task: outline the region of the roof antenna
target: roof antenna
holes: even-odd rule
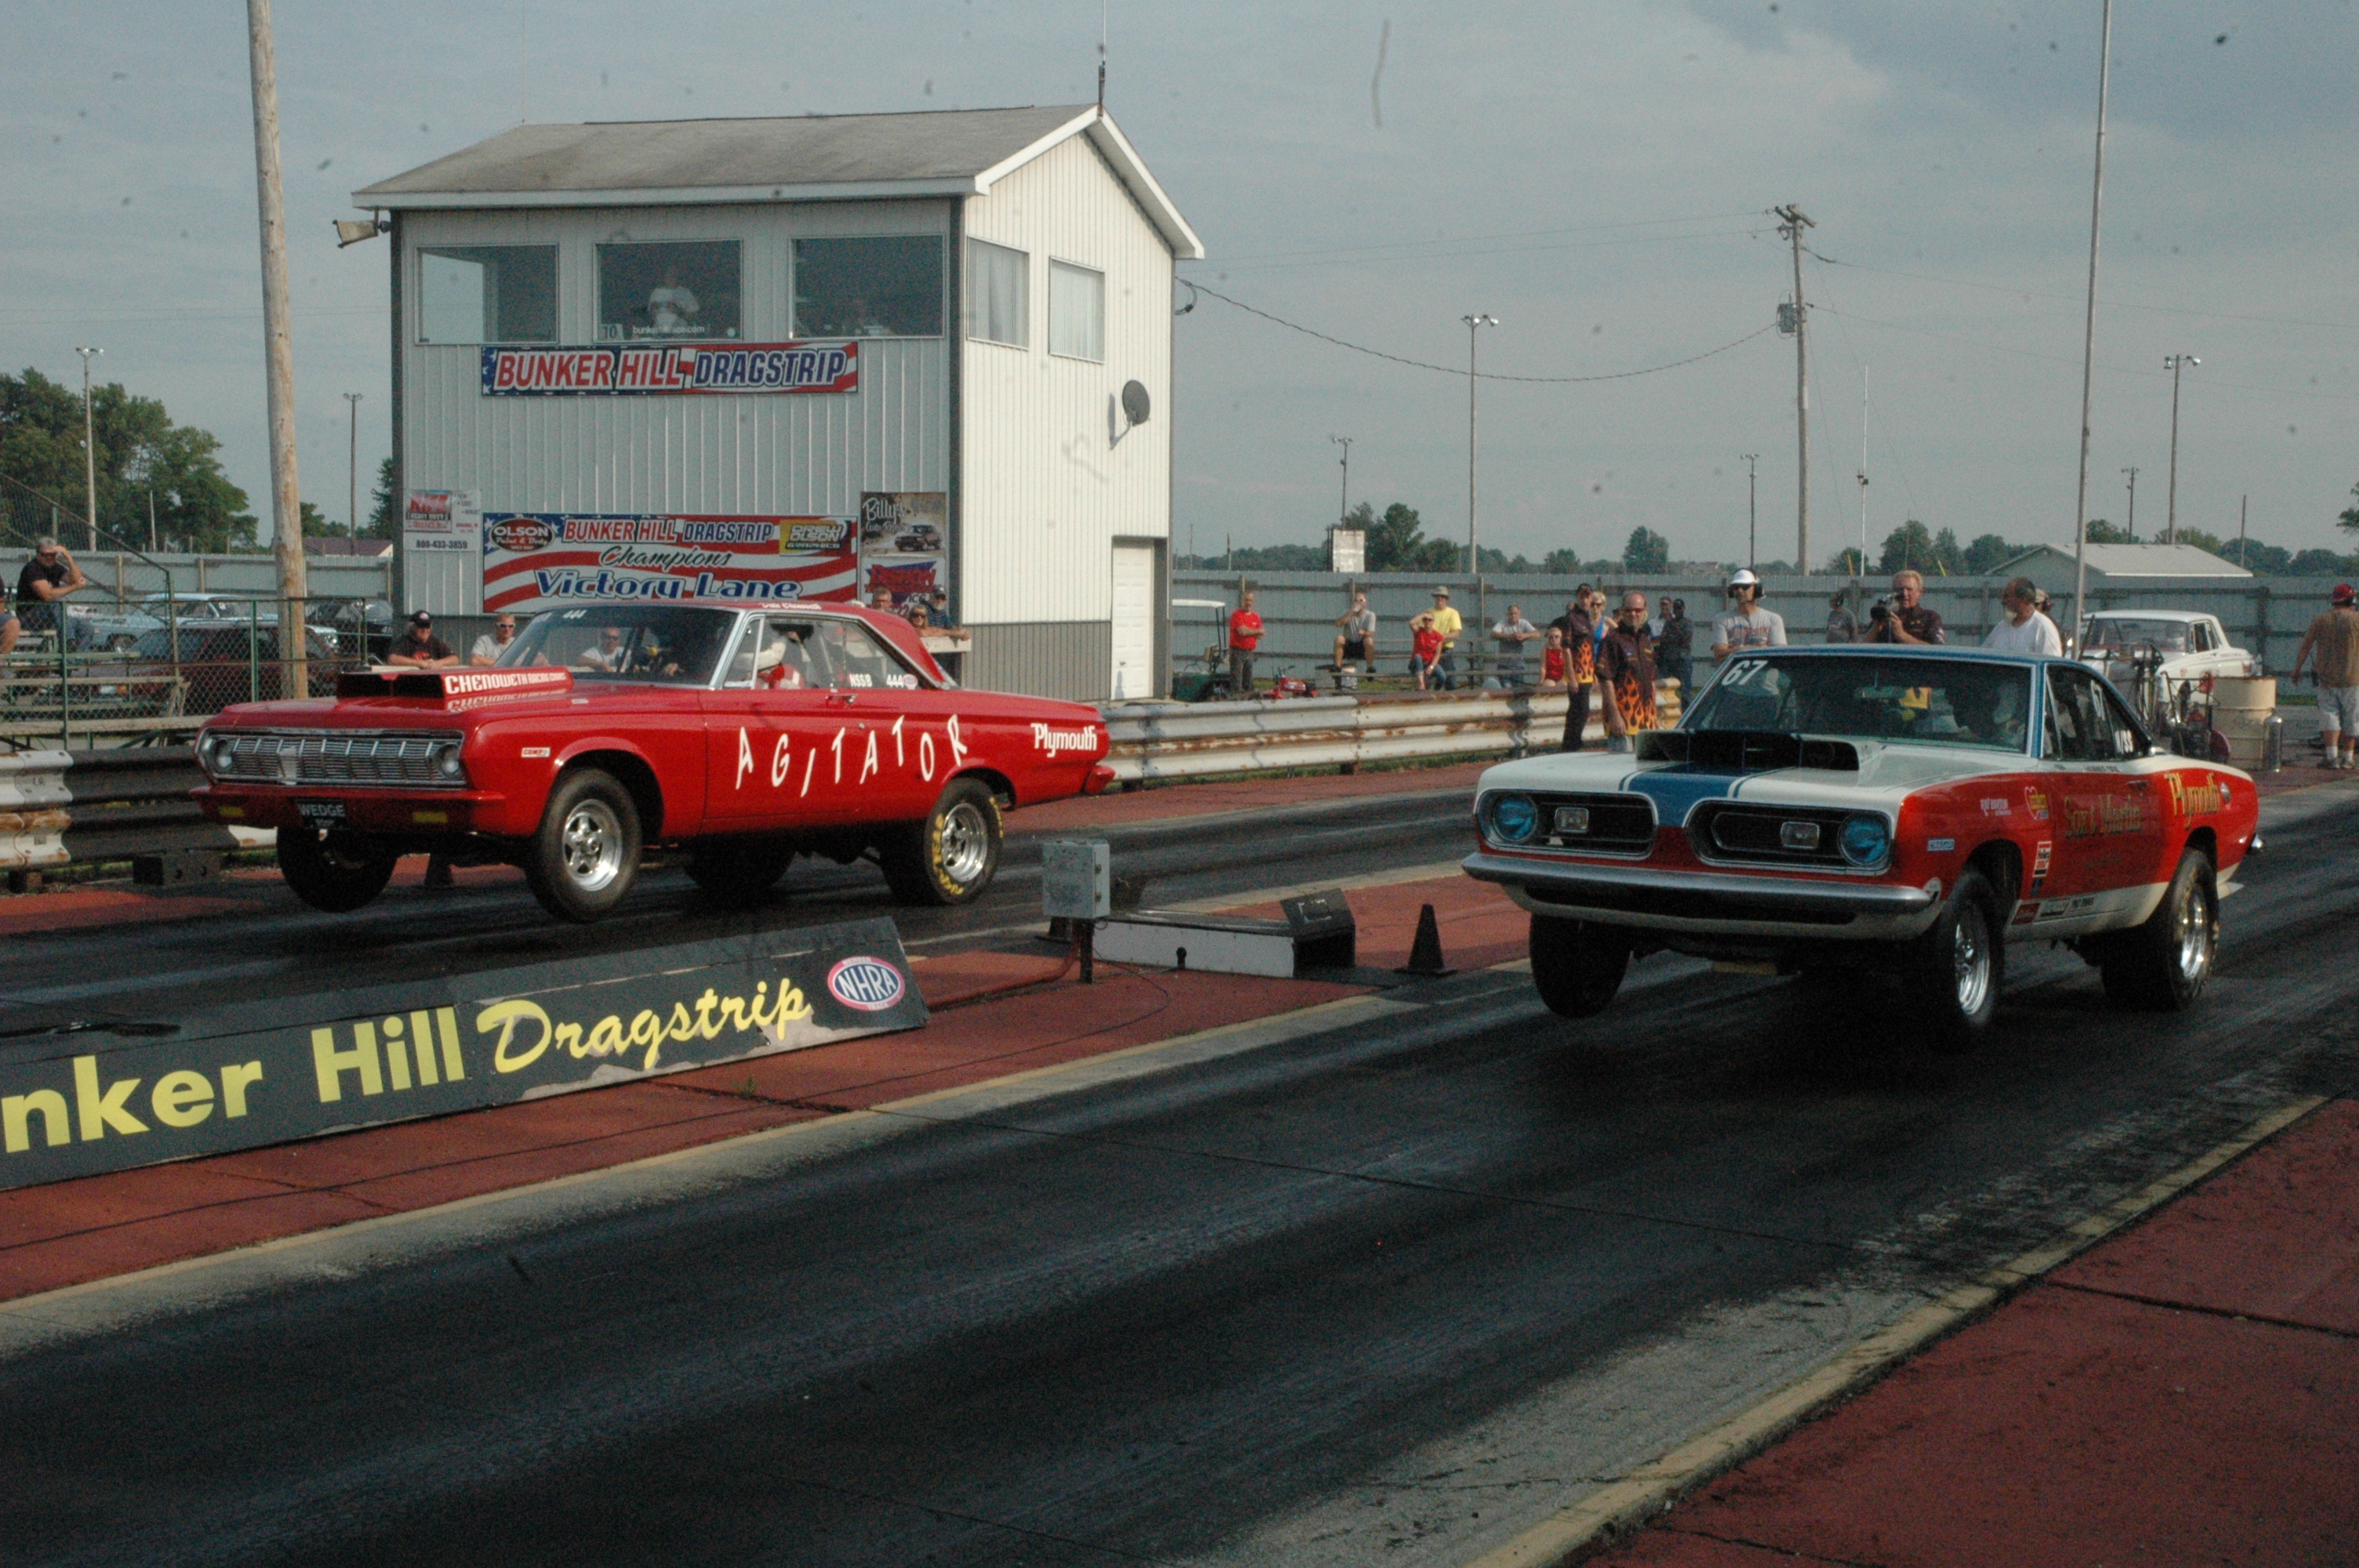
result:
[[[1102,116],[1104,107],[1107,43],[1107,15],[1111,0],[1102,0],[1101,38],[1098,51],[1100,58],[1097,70],[1097,110]]]

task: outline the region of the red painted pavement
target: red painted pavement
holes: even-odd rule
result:
[[[175,920],[223,914],[255,914],[263,908],[260,901],[250,898],[149,892],[111,887],[72,889],[0,898],[0,935],[15,935],[36,932],[65,931],[123,924]]]
[[[1882,1568],[2078,1568],[2250,1563],[2281,1568],[2359,1563],[2359,1336],[2349,1317],[2359,1243],[2359,1106],[2339,1100],[2156,1215],[1902,1367],[1882,1383],[1706,1488],[1628,1544],[1593,1561],[1619,1568],[1739,1568],[1797,1560]]]

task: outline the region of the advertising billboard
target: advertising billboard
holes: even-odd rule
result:
[[[737,602],[802,600],[846,600],[857,589],[854,525],[847,520],[820,517],[541,513],[493,513],[484,517],[483,543],[483,602],[485,611],[534,611],[585,602]]]
[[[880,590],[889,593],[896,608],[947,587],[947,498],[944,492],[865,492],[862,498],[860,525],[861,598],[866,603]]]
[[[485,396],[662,395],[853,392],[858,388],[858,341],[820,343],[651,342],[572,346],[484,346],[481,351],[481,394]]]

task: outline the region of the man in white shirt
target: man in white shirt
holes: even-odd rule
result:
[[[1996,650],[2060,656],[2063,652],[2060,632],[2052,622],[2038,611],[2038,590],[2032,580],[2023,576],[2011,579],[2001,591],[2001,603],[2008,617],[1992,629],[1984,641],[1985,647]]]
[[[1731,612],[1718,619],[1712,652],[1715,658],[1723,659],[1738,649],[1788,645],[1782,616],[1759,607],[1760,580],[1750,569],[1739,569],[1730,578],[1727,591],[1732,602]]]
[[[1493,626],[1492,633],[1498,645],[1495,673],[1501,684],[1507,687],[1520,687],[1525,681],[1524,644],[1541,636],[1539,631],[1524,617],[1519,606],[1510,605],[1505,617]]]

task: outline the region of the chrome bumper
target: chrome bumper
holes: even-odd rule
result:
[[[1930,922],[1939,906],[1941,889],[1811,879],[1761,877],[1628,866],[1527,860],[1478,852],[1461,862],[1469,876],[1504,886],[1517,903],[1533,913],[1607,924],[1704,934],[1809,936],[1843,939],[1876,939],[1912,935]],[[1724,910],[1709,907],[1723,900]]]

